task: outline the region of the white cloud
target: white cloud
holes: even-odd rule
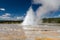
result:
[[[60,19],[60,14],[56,16],[53,16],[57,18],[59,17]]]
[[[7,17],[11,15],[10,13],[5,13],[5,14],[1,16],[6,17]]]
[[[24,16],[19,16],[15,18],[18,20],[23,20],[24,18]]]
[[[1,19],[5,19],[5,20],[10,18],[11,17],[6,17],[0,16]]]
[[[58,15],[59,16],[60,18],[60,15]]]
[[[5,11],[5,8],[0,8],[1,11]]]
[[[0,16],[0,18],[6,20],[11,18],[10,15],[12,14],[6,13],[5,14]]]
[[[1,14],[0,19],[5,20],[23,20],[24,18],[24,16],[23,16],[11,17],[11,14],[10,13],[6,13],[2,15]]]

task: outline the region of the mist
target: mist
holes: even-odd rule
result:
[[[52,12],[50,11],[55,11],[59,10],[60,4],[60,0],[33,0],[33,4],[42,4],[42,6],[41,6],[37,9],[36,13],[39,18],[43,18],[45,14]],[[52,14],[51,13],[51,15],[52,15]]]
[[[42,23],[42,17],[43,19],[45,14],[49,14],[50,12],[59,10],[60,6],[60,0],[33,0],[32,3],[33,4],[42,4],[42,6],[41,6],[35,11],[34,12],[31,5],[29,9],[30,10],[28,10],[25,18],[22,24],[25,25],[36,25]],[[36,12],[36,16],[35,14]],[[52,16],[52,13],[51,14]]]

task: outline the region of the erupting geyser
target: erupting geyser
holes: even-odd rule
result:
[[[60,7],[60,0],[33,0],[33,4],[42,4],[42,6],[39,7],[35,12],[33,11],[32,7],[29,8],[29,10],[27,11],[27,14],[22,24],[23,25],[23,29],[24,29],[25,35],[27,36],[27,39],[26,40],[35,40],[35,38],[43,38],[42,40],[44,40],[45,38],[47,38],[47,37],[50,38],[50,37],[53,38],[52,40],[55,40],[56,36],[57,38],[60,38],[60,36],[59,36],[60,34],[55,31],[60,29],[59,28],[57,28],[57,26],[55,27],[56,24],[43,24],[43,25],[41,25],[42,22],[41,19],[44,17],[45,14],[50,13],[51,11],[56,11],[59,10]],[[29,26],[29,25],[33,25],[33,26]],[[28,25],[28,26],[25,26],[25,25]],[[35,13],[37,14],[35,15]],[[40,24],[39,26],[38,24]],[[57,29],[55,29],[56,27]],[[40,40],[40,39],[37,39]],[[48,40],[48,39],[45,39]],[[50,26],[50,25],[52,25]],[[55,35],[57,35],[55,36]],[[36,25],[37,25],[37,26]],[[55,28],[54,28],[55,27]],[[50,40],[50,39],[49,39]],[[58,40],[58,39],[57,40]]]
[[[43,18],[45,14],[50,13],[51,12],[59,10],[60,7],[60,0],[33,0],[33,2],[32,2],[33,4],[42,4],[42,6],[39,7],[36,12],[34,13],[33,9],[32,9],[32,7],[29,8],[28,12],[27,12],[27,14],[23,22],[22,25],[33,25],[36,24],[37,25],[37,24],[40,24],[42,21],[41,20]],[[36,13],[36,15],[35,14]],[[37,17],[36,17],[37,16]]]
[[[36,21],[36,16],[31,6],[27,12],[27,14],[22,24],[23,25],[33,25],[37,24]]]

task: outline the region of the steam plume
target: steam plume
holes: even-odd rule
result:
[[[60,6],[60,0],[33,0],[33,3],[36,4],[42,4],[42,6],[38,8],[36,12],[38,17],[40,17],[41,18],[44,14],[49,13],[49,12],[58,10]]]
[[[26,16],[22,24],[23,25],[35,25],[36,23],[36,17],[34,12],[31,6],[27,12]]]
[[[36,19],[36,15],[33,13],[35,13],[32,8],[31,6],[27,12],[27,14],[22,24],[25,25],[33,25],[38,24],[42,22],[41,20],[44,16],[46,14],[52,11],[55,11],[59,9],[60,5],[60,0],[33,0],[33,2],[31,3],[36,4],[42,4],[42,6],[38,8],[36,12],[37,16],[37,21]]]

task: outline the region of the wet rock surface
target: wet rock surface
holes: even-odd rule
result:
[[[15,24],[0,24],[0,40],[25,40],[25,34],[22,28],[23,27],[18,26]]]

